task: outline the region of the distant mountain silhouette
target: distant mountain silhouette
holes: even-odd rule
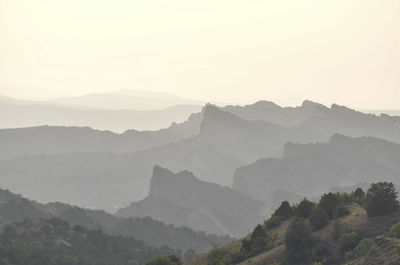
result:
[[[249,165],[237,169],[234,178],[233,187],[238,190],[255,198],[262,200],[267,199],[269,194],[278,189],[290,191],[303,196],[315,196],[337,186],[351,186],[357,183],[370,183],[384,180],[400,183],[400,145],[393,142],[371,137],[352,138],[340,135],[334,135],[328,143],[308,144],[286,144],[283,157],[279,159],[274,158],[262,159]]]
[[[252,227],[263,219],[261,212],[263,207],[262,203],[227,187],[222,187],[216,184],[202,181],[198,179],[190,172],[186,171],[182,171],[176,174],[166,169],[156,166],[154,169],[150,187],[149,196],[141,201],[132,203],[131,205],[118,211],[117,215],[126,217],[133,216],[150,216],[157,220],[177,225],[185,225],[197,230],[203,230],[218,234],[225,235],[244,236]]]
[[[160,92],[156,92],[137,90],[121,89],[110,92],[91,94],[82,96],[59,98],[48,101],[52,103],[74,106],[88,107],[97,109],[128,110],[139,110],[144,111],[163,109],[178,105],[204,105],[204,102],[189,99],[177,96],[169,93]]]
[[[190,114],[201,110],[201,105],[177,105],[162,109],[156,110],[141,111],[133,110],[114,110],[94,109],[57,105],[55,103],[47,104],[37,102],[33,103],[23,103],[19,102],[1,103],[0,99],[0,128],[20,128],[45,125],[58,126],[88,126],[96,129],[105,130],[110,130],[116,132],[123,132],[129,129],[144,130],[157,130],[161,128],[169,127],[173,122],[178,123],[185,121]]]

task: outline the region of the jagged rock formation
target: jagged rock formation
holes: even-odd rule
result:
[[[126,217],[129,216],[150,216],[155,219],[168,223],[179,225],[185,225],[197,230],[202,230],[223,235],[226,234],[237,236],[242,236],[251,230],[253,226],[264,218],[259,214],[264,204],[227,187],[222,187],[216,184],[205,182],[198,179],[190,172],[184,171],[175,174],[166,169],[156,166],[154,170],[148,197],[141,201],[132,203],[131,205],[118,211],[117,215]]]
[[[267,199],[267,195],[278,189],[287,190],[303,196],[315,196],[327,191],[331,188],[337,186],[349,186],[363,182],[370,183],[382,180],[391,181],[395,183],[400,183],[400,144],[370,137],[352,138],[340,135],[334,135],[328,143],[308,144],[304,145],[288,143],[285,147],[285,151],[283,157],[279,159],[262,159],[250,165],[240,168],[235,173],[233,188],[258,199]]]

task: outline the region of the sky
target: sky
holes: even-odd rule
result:
[[[361,108],[400,109],[400,0],[278,0],[204,0],[200,1],[184,0],[0,0],[0,94],[25,99],[45,99],[105,92],[121,89],[128,89],[166,92],[198,100],[209,101],[247,103],[262,99],[271,100],[283,105],[297,105],[306,98],[326,104],[336,103]]]

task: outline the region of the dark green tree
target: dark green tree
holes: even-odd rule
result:
[[[309,226],[305,222],[298,218],[295,218],[289,226],[287,230],[285,235],[286,257],[290,262],[302,262],[307,260],[310,256],[311,252],[311,248],[313,244],[313,240]]]
[[[329,218],[326,212],[322,207],[319,206],[315,208],[309,218],[310,224],[313,230],[318,230],[326,226],[328,223]]]
[[[320,207],[325,210],[329,217],[329,218],[333,219],[335,210],[337,205],[340,204],[340,200],[338,195],[331,192],[330,193],[324,194],[321,198],[319,202],[319,207]]]
[[[292,208],[289,203],[288,201],[283,201],[278,209],[274,212],[273,216],[278,216],[283,220],[290,218],[292,215]]]
[[[299,217],[304,218],[309,218],[311,214],[315,204],[305,198],[297,205],[297,206],[294,211],[294,214]]]
[[[365,193],[362,188],[361,189],[360,187],[356,189],[353,194],[354,198],[359,202],[364,200],[365,198]]]
[[[382,182],[373,183],[367,192],[365,200],[365,207],[367,211],[368,216],[372,217],[374,216],[381,215],[395,211],[398,208],[397,193],[393,184],[394,183]]]

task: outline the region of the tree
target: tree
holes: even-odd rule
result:
[[[171,257],[162,256],[153,259],[146,262],[145,265],[181,265],[181,263],[178,263],[172,260]]]
[[[326,211],[326,212],[331,220],[334,216],[334,212],[336,208],[336,207],[340,202],[340,200],[337,195],[331,192],[327,194],[324,194],[321,198],[319,202],[319,206]]]
[[[365,206],[369,217],[386,214],[394,211],[398,208],[397,193],[393,184],[394,183],[382,182],[373,183],[367,192],[365,200]]]
[[[18,235],[15,225],[11,224],[4,226],[3,232],[2,239],[7,242],[12,240],[16,238]]]
[[[310,217],[311,214],[314,207],[314,203],[304,198],[298,205],[295,209],[295,215],[299,217],[305,218],[305,219]]]
[[[360,202],[364,200],[365,196],[365,192],[361,189],[363,188],[358,187],[360,188],[358,188],[354,191],[353,195],[356,200],[356,201]]]
[[[312,244],[313,244],[313,240],[309,226],[305,222],[298,218],[295,218],[289,226],[286,232],[285,237],[286,255],[287,259],[293,262],[301,262],[306,260],[310,257]]]
[[[288,201],[283,201],[280,206],[275,212],[273,215],[274,216],[278,216],[282,218],[283,220],[287,219],[292,216],[292,209]]]
[[[326,212],[323,208],[319,206],[315,208],[309,218],[310,224],[313,230],[318,230],[324,227],[328,224],[328,220],[329,218]]]

